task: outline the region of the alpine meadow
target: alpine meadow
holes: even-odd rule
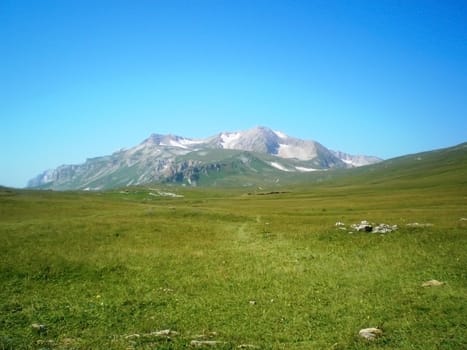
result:
[[[0,189],[0,349],[184,349],[188,348],[251,349],[467,349],[467,143],[454,147],[396,158],[352,169],[325,170],[284,177],[279,184],[216,187],[205,177],[206,186],[191,187],[168,183],[123,187],[97,191],[68,191]],[[363,337],[365,328],[376,328],[372,336]],[[376,227],[390,227],[387,232],[377,232]],[[238,181],[244,174],[240,171],[232,175]]]
[[[467,350],[467,0],[78,0],[0,0],[0,350]]]

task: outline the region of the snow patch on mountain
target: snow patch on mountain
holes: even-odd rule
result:
[[[273,167],[282,171],[290,172],[292,170],[288,169],[281,164],[276,162],[269,162],[269,164]]]
[[[177,140],[171,139],[170,139],[168,143],[162,142],[159,144],[162,146],[177,147],[185,149],[186,149],[190,148],[188,147]]]
[[[221,136],[221,142],[222,148],[227,149],[235,149],[236,144],[242,135],[239,131],[234,133],[222,133]]]
[[[305,149],[302,147],[296,145],[288,144],[279,144],[279,147],[277,152],[277,156],[285,158],[295,158],[301,160],[308,160],[314,158],[315,154],[311,153],[309,149]]]
[[[280,131],[275,130],[273,131],[279,138],[283,139],[287,139],[289,137],[286,134]]]
[[[199,140],[183,138],[179,140],[180,144],[186,146],[199,145],[205,143],[205,140]]]
[[[297,166],[295,166],[295,170],[296,168],[298,171],[305,172],[309,172],[318,171],[321,169],[309,168]]]

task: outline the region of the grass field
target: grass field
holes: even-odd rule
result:
[[[265,349],[466,349],[467,343],[467,219],[467,190],[464,173],[449,171],[449,181],[442,182],[443,172],[429,172],[419,182],[398,177],[373,182],[357,180],[331,181],[322,185],[299,185],[270,193],[263,191],[172,188],[160,189],[184,195],[176,198],[157,196],[157,191],[145,187],[97,193],[0,190],[0,349],[179,349],[193,347],[192,340],[219,341],[213,347],[220,349],[252,348]],[[349,225],[362,220],[399,225],[398,231],[383,235],[339,230],[334,225],[338,220]],[[358,330],[369,327],[380,327],[385,334],[372,342],[358,338]],[[446,282],[442,286],[425,288],[420,285],[431,278]],[[154,333],[166,329],[176,332],[167,337]],[[406,226],[415,222],[430,225]]]

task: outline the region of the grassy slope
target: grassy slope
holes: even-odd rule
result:
[[[241,344],[252,344],[265,349],[458,349],[466,347],[467,277],[466,228],[467,198],[465,150],[461,148],[450,153],[430,153],[415,161],[408,157],[375,167],[355,170],[351,175],[333,175],[318,186],[314,181],[288,188],[289,193],[250,196],[243,190],[190,189],[174,188],[166,190],[185,194],[183,198],[154,197],[155,190],[134,188],[128,192],[66,193],[0,190],[0,349],[52,348],[57,349],[182,349],[199,334],[226,342],[221,348],[232,349]],[[364,219],[400,225],[398,232],[385,235],[343,232],[334,228],[335,221],[351,223]],[[360,328],[380,325],[385,336],[372,344],[356,337]],[[167,327],[181,333],[170,342],[147,334]],[[433,278],[448,282],[437,288],[422,288],[420,283]],[[432,223],[431,227],[411,228],[404,225],[411,222]],[[45,324],[47,331],[37,333],[30,327],[35,322]],[[133,333],[141,334],[139,338],[126,338]]]
[[[265,154],[244,151],[224,150],[206,150],[193,152],[185,156],[179,157],[179,160],[202,160],[206,165],[201,167],[202,170],[197,181],[197,185],[205,187],[218,187],[222,188],[229,187],[233,188],[244,187],[271,186],[276,187],[297,182],[306,178],[303,173],[283,171],[270,165],[274,162],[279,163],[286,168],[293,170],[295,166],[307,166],[312,167],[314,165],[291,159],[283,159]],[[213,164],[220,168],[209,168]]]
[[[179,159],[186,160],[191,159],[202,160],[209,164],[218,163],[222,165],[222,171],[212,170],[201,173],[197,185],[219,187],[261,187],[276,188],[295,186],[305,183],[311,185],[324,182],[328,184],[336,182],[341,186],[358,185],[356,186],[369,185],[380,187],[378,184],[391,186],[398,189],[405,180],[411,189],[414,185],[425,188],[427,182],[444,186],[451,181],[450,176],[459,177],[459,172],[466,175],[464,183],[467,183],[467,171],[465,165],[467,161],[467,143],[454,147],[395,158],[384,162],[361,168],[311,172],[288,172],[279,170],[270,166],[270,162],[277,162],[277,158],[262,154],[230,150],[193,152]],[[308,164],[298,163],[291,159],[282,159],[278,162],[291,169],[297,166],[315,167],[312,163]],[[438,175],[441,182],[438,181]]]

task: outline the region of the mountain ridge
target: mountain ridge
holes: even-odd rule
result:
[[[298,173],[361,166],[378,162],[382,159],[371,156],[356,156],[337,151],[331,151],[317,141],[298,139],[263,126],[259,126],[244,131],[228,132],[221,132],[213,136],[202,139],[194,139],[171,134],[160,134],[154,133],[137,145],[127,149],[122,149],[106,156],[88,158],[83,164],[62,165],[54,169],[46,170],[28,182],[27,188],[47,188],[61,190],[75,189],[96,190],[157,182],[171,182],[192,185],[197,185],[201,177],[215,172],[232,171],[234,165],[236,171],[251,174],[267,174],[273,178],[280,178],[285,173]]]

